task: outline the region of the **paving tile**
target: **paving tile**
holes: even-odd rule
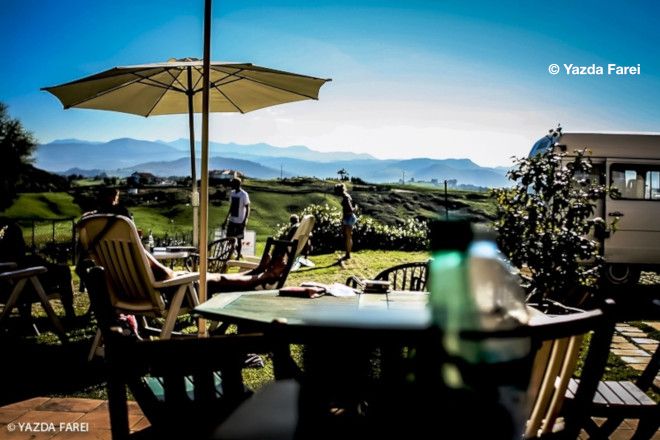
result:
[[[652,436],[651,440],[660,440],[660,430],[659,430]]]
[[[624,419],[623,423],[624,423],[631,429],[637,429],[638,423],[639,425],[639,420],[637,419]]]
[[[25,439],[34,440],[50,439],[60,433],[61,423],[73,423],[85,414],[81,413],[71,412],[42,411],[30,411],[25,414],[14,421],[5,427],[6,437],[9,440],[21,440]],[[8,433],[8,427],[13,427],[14,431]],[[41,431],[34,431],[38,428]]]
[[[27,413],[30,410],[22,409],[24,410],[18,409],[4,409],[0,408],[0,423],[6,424],[15,420]]]
[[[140,431],[147,428],[151,426],[147,418],[145,417],[141,417],[136,423],[132,424],[131,429],[132,432]]]
[[[615,335],[614,337],[613,335],[612,342],[615,343],[625,343],[629,341],[624,337],[619,335]]]
[[[660,321],[647,321],[649,322],[645,322],[643,323],[655,329],[653,330],[660,330]]]
[[[643,372],[647,365],[648,364],[628,364],[628,366],[636,370],[641,372],[642,370]]]
[[[628,364],[648,364],[649,360],[650,360],[648,356],[621,356],[621,359]]]
[[[131,414],[137,414],[143,417],[143,413],[141,409],[137,403],[133,401],[128,401],[127,403],[128,409],[128,413]]]
[[[650,354],[645,351],[641,349],[612,349],[611,352],[616,355],[619,356],[650,356]]]
[[[648,338],[632,338],[632,342],[636,343],[637,344],[650,344],[659,343],[656,340]]]
[[[633,332],[631,331],[629,332],[622,332],[621,334],[627,337],[632,338],[647,338],[647,333],[641,332],[642,331],[637,332]]]
[[[36,397],[34,398],[11,404],[1,407],[0,409],[20,409],[31,410],[47,402],[51,398],[43,397]]]
[[[658,345],[659,344],[640,344],[639,347],[640,348],[648,352],[654,352],[656,349]]]
[[[89,432],[62,432],[51,439],[54,440],[112,440],[111,430],[107,429],[101,429],[93,430],[90,428]]]
[[[634,430],[622,428],[620,426],[620,428],[613,432],[611,436],[608,438],[611,440],[629,440],[632,436],[634,434]]]
[[[89,424],[89,432],[96,430],[103,429],[111,429],[109,413],[107,411],[94,411],[86,414],[80,418],[79,422]]]
[[[96,399],[70,398],[52,398],[47,402],[37,407],[37,410],[72,412],[82,412],[84,413],[92,411],[101,405],[104,401]]]
[[[624,342],[626,343],[617,343],[615,348],[615,344],[613,344],[612,343],[611,348],[623,349],[628,350],[632,350],[637,349],[637,345],[634,344],[629,342]]]

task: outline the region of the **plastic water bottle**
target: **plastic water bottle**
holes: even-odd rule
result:
[[[462,330],[478,330],[482,331],[511,329],[526,323],[528,319],[523,292],[508,263],[492,240],[475,239],[471,225],[467,222],[448,222],[438,222],[431,225],[432,260],[429,267],[429,303],[434,323],[442,330],[443,338],[442,344],[448,354],[462,358],[470,364],[476,365],[506,363],[509,368],[516,365],[526,368],[525,358],[530,354],[531,344],[529,338],[492,338],[481,341],[465,340],[459,336]],[[524,368],[514,381],[491,376],[487,380],[497,392],[499,404],[508,410],[514,430],[513,438],[520,438],[526,417],[525,392],[528,373]],[[470,377],[465,378],[462,371],[452,364],[444,364],[441,374],[445,384],[453,388],[471,388]],[[487,370],[482,370],[478,380],[483,380]]]
[[[432,258],[429,275],[430,305],[434,323],[443,330],[445,350],[452,355],[459,356],[472,364],[504,362],[522,358],[529,353],[529,341],[508,338],[487,340],[482,342],[462,340],[459,335],[462,330],[500,330],[513,328],[526,323],[528,319],[522,290],[505,259],[491,240],[475,239],[471,224],[465,221],[434,222],[431,226],[431,238]],[[456,383],[460,386],[460,380],[456,379]]]

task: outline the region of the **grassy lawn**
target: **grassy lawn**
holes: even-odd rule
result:
[[[79,207],[74,201],[72,196],[66,193],[58,192],[53,193],[26,193],[20,194],[18,198],[12,206],[3,212],[4,216],[12,218],[32,218],[55,219],[70,217],[79,217],[82,213]]]

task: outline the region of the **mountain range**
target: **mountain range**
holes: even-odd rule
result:
[[[509,186],[509,182],[505,176],[507,169],[503,167],[489,168],[480,166],[468,159],[442,159],[416,158],[404,160],[392,159],[381,160],[370,155],[347,152],[319,152],[304,146],[277,147],[263,143],[248,145],[212,143],[210,147],[209,169],[238,169],[249,177],[266,179],[275,177],[312,176],[320,178],[337,177],[337,171],[343,168],[351,175],[373,183],[396,182],[405,177],[406,181],[454,180],[461,184],[489,187]],[[122,138],[105,142],[83,141],[75,139],[58,140],[38,146],[34,163],[37,167],[64,175],[72,174],[97,175],[101,170],[109,175],[124,177],[136,171],[147,172],[161,176],[190,176],[189,140],[181,139],[172,142],[139,140],[128,138]]]

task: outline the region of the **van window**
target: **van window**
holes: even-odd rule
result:
[[[631,199],[642,200],[660,200],[660,167],[654,167],[645,165],[629,164],[612,164],[610,168],[610,184],[612,191],[610,194],[611,198]]]

